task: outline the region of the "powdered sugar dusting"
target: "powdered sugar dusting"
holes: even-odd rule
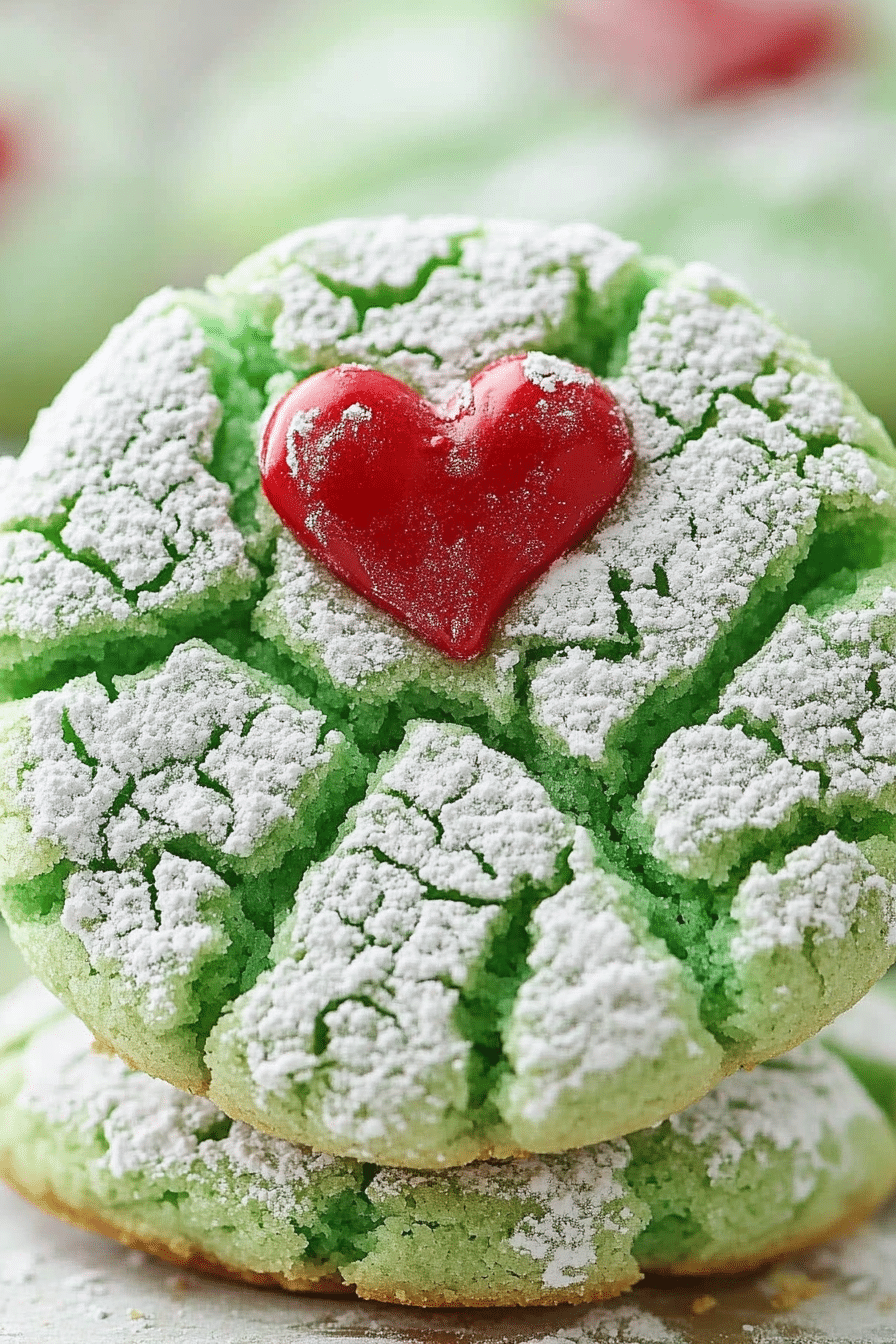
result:
[[[508,1025],[508,1055],[514,1068],[508,1095],[530,1122],[547,1117],[563,1097],[573,1098],[597,1083],[602,1074],[608,1080],[637,1058],[656,1059],[669,1053],[672,1039],[701,1078],[709,1078],[720,1063],[720,1048],[699,1025],[693,993],[682,983],[680,964],[651,939],[628,909],[634,901],[626,883],[598,868],[587,832],[579,830],[570,858],[573,881],[538,906],[532,920],[533,946],[528,958],[529,974],[519,989]],[[676,1084],[680,1086],[687,1067],[675,1056]]]
[[[514,686],[510,664],[500,662],[501,650],[487,653],[474,664],[457,665],[412,636],[397,620],[376,608],[339,581],[284,531],[277,540],[274,569],[267,594],[257,608],[256,621],[260,630],[286,652],[301,659],[331,680],[342,691],[357,691],[375,701],[392,701],[409,685],[430,688],[447,697],[480,702],[499,719],[507,718],[514,705]]]
[[[612,769],[612,740],[659,686],[684,687],[760,586],[785,582],[810,543],[821,502],[830,499],[838,508],[892,514],[891,469],[850,448],[855,441],[877,445],[879,432],[867,419],[861,422],[841,386],[809,352],[707,267],[688,267],[649,292],[620,378],[610,384],[630,420],[641,464],[619,506],[595,535],[590,564],[580,551],[559,564],[506,618],[504,634],[521,639],[620,646],[621,659],[584,648],[569,647],[538,666],[531,681],[535,722],[569,751]],[[807,438],[833,436],[837,441],[803,470]]]
[[[164,1029],[176,1024],[178,1005],[171,986],[197,978],[205,961],[228,947],[229,941],[213,901],[229,891],[224,882],[202,864],[162,854],[149,879],[137,870],[74,872],[65,882],[66,897],[60,920],[62,927],[80,938],[95,969],[107,969],[110,965],[125,979],[131,982],[143,1002],[143,1018]]]
[[[382,219],[337,221],[289,235],[241,264],[224,280],[210,285],[226,297],[236,292],[242,301],[248,293],[260,306],[276,308],[273,330],[274,347],[296,371],[351,361],[355,356],[346,353],[346,342],[358,331],[359,317],[355,303],[343,288],[374,292],[383,288],[400,291],[412,289],[422,269],[433,262],[449,263],[458,239],[476,228],[476,221],[458,216],[414,221],[396,215]]]
[[[600,1235],[616,1234],[628,1242],[644,1223],[644,1212],[624,1182],[623,1173],[631,1155],[625,1140],[565,1154],[518,1159],[503,1163],[478,1162],[445,1174],[412,1173],[401,1169],[381,1169],[365,1191],[372,1204],[391,1214],[403,1196],[446,1189],[463,1204],[465,1199],[521,1202],[526,1211],[507,1237],[507,1246],[536,1262],[543,1286],[554,1290],[585,1282],[599,1255]]]
[[[243,286],[281,307],[274,324],[274,347],[292,367],[305,368],[359,360],[405,380],[432,400],[445,401],[476,371],[499,357],[525,349],[549,350],[571,315],[582,276],[599,295],[636,259],[639,249],[589,224],[548,228],[536,224],[437,219],[415,223],[398,217],[360,226],[353,221],[329,226],[326,233],[310,230],[286,239],[240,268],[223,283],[226,291]],[[350,299],[333,291],[343,285],[376,293],[378,286],[411,287],[426,265],[436,263],[420,289],[388,307],[368,306],[360,317]]]
[[[558,385],[575,384],[586,387],[592,384],[594,378],[591,374],[567,361],[537,351],[528,353],[523,365],[524,377],[550,395],[555,392]]]
[[[286,438],[286,457],[288,469],[293,477],[298,477],[300,470],[299,454],[297,442],[307,439],[313,432],[314,424],[320,413],[320,407],[314,407],[297,411],[290,422]]]
[[[707,725],[676,732],[661,749],[639,802],[654,832],[654,851],[679,871],[720,881],[738,860],[756,831],[794,825],[800,807],[834,821],[853,804],[886,807],[896,783],[896,669],[887,634],[896,606],[896,595],[886,570],[868,577],[854,598],[811,616],[801,607],[793,608],[758,654],[738,669]]]
[[[30,730],[18,805],[26,811],[34,837],[51,842],[61,856],[80,864],[102,859],[118,864],[129,862],[147,848],[158,848],[176,837],[195,836],[214,855],[225,855],[234,865],[249,858],[279,825],[294,820],[304,782],[329,763],[341,736],[323,735],[324,717],[317,710],[296,708],[245,670],[202,643],[195,642],[176,649],[161,669],[147,676],[123,680],[114,699],[93,676],[72,682],[61,691],[41,693],[28,703]]]
[[[560,1327],[550,1333],[526,1340],[524,1344],[685,1344],[684,1337],[671,1329],[651,1313],[638,1306],[619,1302],[609,1307],[599,1307],[590,1309],[577,1324]]]
[[[896,913],[896,885],[882,878],[855,843],[847,843],[829,831],[811,844],[790,852],[779,872],[772,873],[764,863],[756,863],[734,897],[731,913],[740,928],[731,941],[731,954],[736,962],[777,947],[802,947],[809,932],[815,940],[847,939],[856,909],[883,906],[886,925],[893,929]]]
[[[671,1128],[703,1151],[710,1184],[735,1179],[736,1168],[744,1154],[765,1142],[778,1152],[792,1153],[794,1161],[792,1198],[798,1203],[806,1199],[817,1184],[818,1174],[826,1169],[837,1173],[852,1157],[844,1141],[854,1121],[863,1118],[879,1121],[880,1112],[865,1091],[856,1085],[848,1069],[816,1043],[801,1047],[781,1060],[763,1067],[761,1087],[748,1072],[729,1076],[697,1104],[669,1119]]]
[[[205,346],[199,327],[171,291],[146,301],[110,338],[38,418],[16,475],[16,489],[2,494],[0,524],[9,529],[0,546],[0,636],[26,644],[86,634],[148,628],[149,613],[174,614],[227,590],[232,597],[247,597],[254,571],[246,559],[242,537],[229,518],[230,492],[206,470],[221,412],[204,362]]]
[[[590,225],[568,225],[546,230],[543,226],[495,222],[462,241],[458,265],[436,268],[417,297],[393,307],[368,309],[358,332],[337,343],[341,356],[368,361],[406,381],[432,400],[443,401],[459,390],[470,374],[506,354],[525,349],[550,350],[560,330],[570,321],[582,274],[587,274],[597,292],[636,257],[637,249]]]
[[[117,1178],[137,1175],[158,1182],[180,1178],[198,1184],[210,1181],[224,1216],[228,1200],[252,1198],[285,1220],[302,1218],[304,1190],[319,1176],[342,1166],[349,1175],[350,1167],[322,1154],[314,1154],[230,1121],[208,1099],[181,1092],[164,1082],[130,1070],[122,1061],[92,1051],[90,1033],[74,1018],[66,1017],[63,1024],[36,1034],[26,1053],[23,1083],[16,1102],[21,1108],[40,1112],[56,1125],[77,1127],[84,1136],[99,1128],[103,1137],[103,1155],[92,1160]],[[218,1138],[203,1137],[204,1132],[218,1127],[225,1132]]]
[[[113,1219],[139,1194],[145,1216],[172,1193],[197,1199],[203,1226],[217,1229],[253,1204],[258,1210],[271,1263],[287,1249],[295,1270],[305,1254],[313,1262],[308,1237],[338,1214],[339,1195],[351,1192],[374,1226],[388,1218],[391,1234],[402,1227],[412,1256],[423,1220],[427,1247],[442,1221],[451,1229],[459,1217],[501,1228],[508,1203],[520,1208],[500,1244],[520,1257],[512,1273],[525,1279],[528,1260],[543,1289],[559,1290],[599,1279],[604,1257],[609,1283],[636,1271],[629,1253],[634,1236],[650,1221],[650,1210],[631,1190],[625,1176],[633,1155],[625,1140],[552,1156],[479,1163],[448,1173],[430,1174],[397,1168],[364,1173],[356,1163],[313,1153],[229,1121],[210,1101],[185,1094],[92,1050],[88,1031],[68,1017],[36,1030],[22,1053],[15,1052],[15,1081],[3,1101],[11,1115],[43,1116],[48,1128],[37,1131],[42,1147],[24,1156],[39,1164],[61,1138],[79,1164],[83,1198],[112,1197],[105,1214]],[[675,1140],[668,1151],[668,1162],[687,1144],[688,1158],[704,1165],[711,1189],[711,1204],[730,1222],[729,1204],[744,1197],[739,1178],[743,1162],[787,1155],[795,1206],[830,1182],[847,1181],[858,1154],[855,1122],[883,1125],[883,1117],[842,1064],[814,1043],[750,1074],[731,1076],[704,1100],[668,1121]],[[668,1339],[657,1322],[633,1304],[598,1309],[555,1337],[575,1342],[586,1325],[610,1339]],[[334,1268],[350,1257],[349,1273],[363,1273],[366,1250],[358,1254],[347,1237],[342,1248],[325,1253]],[[667,1158],[661,1145],[650,1159],[661,1182]],[[183,1227],[188,1240],[198,1239],[195,1219]]]
[[[357,810],[333,854],[306,874],[297,892],[295,911],[278,934],[272,954],[279,962],[233,1005],[233,1013],[211,1038],[212,1092],[217,1086],[215,1059],[218,1048],[244,1050],[251,1089],[263,1102],[301,1087],[305,1096],[298,1137],[322,1146],[332,1142],[356,1155],[407,1148],[429,1159],[456,1144],[463,1154],[470,1141],[465,1075],[471,1047],[456,1024],[460,996],[483,957],[501,910],[521,879],[547,882],[553,878],[560,852],[571,840],[572,828],[517,762],[484,746],[474,733],[449,726],[423,723],[412,727],[395,761]]]
[[[593,537],[552,567],[509,611],[486,658],[457,670],[346,590],[283,535],[266,597],[234,639],[271,640],[370,741],[418,712],[489,723],[484,732],[539,761],[565,754],[585,759],[597,794],[629,791],[631,761],[672,726],[693,716],[693,697],[755,637],[813,541],[842,523],[845,537],[895,519],[892,447],[828,369],[710,267],[638,269],[637,249],[592,227],[393,220],[303,230],[246,262],[205,297],[163,295],[140,307],[41,419],[1,510],[0,645],[7,660],[83,658],[112,632],[172,640],[169,617],[207,616],[250,594],[254,575],[229,514],[230,491],[208,473],[220,412],[207,365],[213,366],[234,412],[214,469],[244,449],[259,387],[279,359],[268,396],[315,369],[352,359],[394,373],[462,415],[477,368],[524,350],[526,375],[548,396],[565,382],[591,378],[569,360],[607,360],[621,372],[610,383],[633,430],[638,458],[630,489]],[[425,1153],[435,1164],[474,1156],[493,1135],[472,1134],[470,1081],[481,1063],[469,1020],[495,997],[479,980],[512,915],[535,935],[503,1044],[516,1075],[504,1074],[500,1105],[524,1076],[518,1111],[534,1122],[633,1062],[716,1076],[718,1053],[697,1020],[692,982],[634,912],[654,897],[579,859],[573,827],[524,768],[459,728],[419,726],[338,835],[333,854],[307,876],[273,950],[278,963],[243,998],[217,1038],[228,1068],[237,1058],[249,1093],[322,1144],[347,1135],[364,1154],[393,1133],[392,1159]],[[19,705],[3,719],[3,845],[22,881],[67,862],[62,927],[81,941],[94,970],[119,978],[156,1023],[175,1023],[184,991],[226,937],[214,910],[233,896],[229,874],[271,870],[287,851],[316,842],[301,816],[341,745],[320,714],[203,646],[186,645],[150,676],[109,685],[105,671]],[[896,705],[888,637],[896,600],[879,572],[856,600],[825,611],[793,609],[761,653],[734,674],[709,722],[673,735],[661,749],[622,844],[653,845],[654,858],[684,877],[731,885],[733,922],[714,925],[724,957],[734,935],[735,980],[750,957],[778,948],[855,942],[856,911],[896,928],[884,850],[836,839],[842,817],[893,808]],[[292,423],[288,446],[294,471],[314,413]],[[340,434],[373,413],[359,403],[345,410]],[[235,517],[246,518],[254,477],[239,497]],[[831,832],[787,855],[787,847],[821,829]],[[571,795],[592,789],[569,769]],[[634,332],[626,327],[650,282]]]
[[[639,464],[623,500],[589,543],[558,563],[523,595],[498,628],[494,653],[527,647],[565,649],[535,666],[532,682],[533,716],[552,743],[614,770],[612,741],[660,686],[685,686],[761,586],[785,583],[812,539],[822,501],[855,513],[894,512],[891,469],[850,446],[861,441],[878,451],[880,434],[821,362],[713,269],[694,265],[669,276],[648,294],[619,378],[609,382],[634,431]],[[496,224],[463,238],[458,265],[438,265],[415,297],[369,310],[349,342],[317,360],[356,359],[391,371],[439,401],[487,360],[520,348],[549,345],[581,266],[605,285],[629,263],[599,231]],[[440,664],[415,666],[405,632],[350,594],[334,590],[284,541],[261,617],[265,631],[302,658],[324,667],[338,686],[376,698],[395,694],[408,677],[431,681]],[[525,368],[554,383],[561,366],[569,377],[574,367],[541,349],[528,354]],[[523,323],[521,304],[529,304],[530,322],[547,322],[540,336]],[[807,457],[807,438],[837,441]]]
[[[314,1228],[330,1199],[349,1188],[360,1192],[362,1171],[354,1163],[312,1153],[230,1121],[206,1099],[194,1097],[130,1070],[120,1061],[92,1053],[87,1030],[68,1017],[63,1026],[37,1032],[27,1048],[16,1107],[44,1115],[51,1124],[77,1132],[88,1145],[95,1133],[102,1141],[84,1154],[88,1188],[93,1167],[117,1180],[138,1178],[145,1196],[158,1198],[173,1185],[200,1198],[213,1226],[223,1219],[229,1206],[257,1202],[287,1229]],[[479,1163],[441,1178],[400,1169],[381,1170],[366,1182],[365,1196],[375,1223],[387,1210],[413,1226],[415,1197],[426,1184],[438,1193],[450,1224],[453,1203],[461,1207],[466,1194],[484,1202],[478,1216],[488,1218],[488,1202],[519,1202],[524,1213],[506,1240],[508,1246],[533,1262],[544,1288],[563,1288],[593,1277],[600,1237],[611,1237],[615,1256],[625,1254],[647,1213],[627,1188],[623,1175],[630,1153],[625,1142],[569,1154],[500,1164]],[[278,1256],[276,1240],[268,1253]]]
[[[777,756],[766,740],[749,737],[738,724],[728,730],[714,723],[675,732],[656,755],[652,772],[638,800],[652,827],[652,851],[678,873],[719,881],[724,880],[740,848],[759,831],[771,832],[787,823],[793,825],[800,808],[820,799],[820,776]]]
[[[559,1159],[550,1165],[531,1158],[524,1167],[529,1192],[538,1198],[544,1211],[524,1216],[508,1240],[510,1246],[542,1264],[542,1283],[549,1288],[561,1288],[586,1280],[588,1267],[596,1260],[595,1233],[608,1227],[621,1232],[636,1222],[633,1210],[624,1204],[625,1190],[614,1178],[616,1170],[624,1169],[630,1156],[627,1144],[605,1144],[599,1150],[584,1150]],[[615,1204],[615,1217],[602,1206]],[[595,1204],[602,1215],[598,1221]]]

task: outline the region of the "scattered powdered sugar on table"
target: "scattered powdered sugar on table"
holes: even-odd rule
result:
[[[684,1336],[671,1329],[659,1319],[643,1308],[626,1303],[604,1307],[591,1308],[581,1320],[574,1325],[560,1327],[555,1331],[527,1339],[523,1344],[684,1344]]]

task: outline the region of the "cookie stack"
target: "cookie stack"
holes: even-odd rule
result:
[[[896,1183],[896,1135],[846,1066],[806,1039],[863,995],[896,957],[896,527],[896,449],[831,369],[723,276],[702,265],[677,269],[594,227],[396,218],[336,223],[289,236],[199,292],[165,291],[141,305],[41,415],[0,504],[0,904],[33,971],[81,1022],[33,987],[8,1006],[2,1036],[3,1172],[14,1187],[61,1215],[176,1260],[256,1281],[429,1305],[593,1301],[627,1288],[647,1268],[694,1272],[753,1264],[819,1238],[878,1204]],[[531,558],[581,479],[584,403],[597,387],[627,437],[625,478],[609,507],[551,563]],[[501,548],[516,577],[477,657],[458,657],[449,642],[479,597],[469,556]],[[378,390],[396,380],[440,429],[406,451]],[[389,518],[403,489],[415,522],[373,553],[355,526],[364,509]],[[509,424],[539,451],[522,484],[499,460]],[[446,642],[418,634],[428,594],[446,615]],[[269,483],[276,458],[290,499],[316,499],[301,522]],[[467,482],[469,525],[455,512],[455,479]],[[333,420],[330,385],[350,390]],[[526,401],[500,402],[510,376]]]

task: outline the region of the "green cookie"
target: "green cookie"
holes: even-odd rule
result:
[[[13,1187],[53,1213],[185,1265],[296,1290],[352,1291],[373,1299],[417,1304],[483,1306],[600,1300],[626,1289],[646,1270],[698,1273],[746,1267],[818,1240],[869,1212],[896,1184],[896,1134],[841,1062],[816,1045],[727,1080],[701,1102],[655,1127],[623,1139],[550,1157],[483,1163],[433,1175],[314,1154],[230,1120],[209,1101],[188,1096],[91,1049],[90,1033],[31,981],[0,1006],[0,1172]]]
[[[578,1148],[655,1123],[704,1094],[727,1073],[789,1049],[857,1000],[894,960],[895,798],[896,451],[879,424],[809,350],[711,268],[644,261],[636,247],[592,226],[392,218],[331,224],[282,239],[200,293],[167,291],[140,306],[42,414],[0,507],[0,906],[32,967],[112,1050],[265,1131],[362,1161],[436,1169],[487,1157]],[[533,583],[500,620],[485,655],[465,664],[436,653],[313,561],[260,498],[256,445],[267,408],[294,382],[321,368],[359,360],[394,374],[438,401],[495,358],[534,349],[545,413],[572,360],[601,376],[629,419],[637,460],[630,487],[593,535]]]

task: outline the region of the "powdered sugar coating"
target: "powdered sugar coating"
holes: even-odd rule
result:
[[[329,226],[324,236],[313,230],[286,238],[223,282],[222,293],[248,285],[250,292],[279,309],[273,328],[274,349],[295,369],[358,361],[394,374],[437,402],[449,399],[475,371],[503,355],[525,349],[549,351],[570,320],[583,276],[597,295],[636,259],[637,248],[591,225],[569,225],[549,229],[537,224],[437,219],[415,226],[397,217],[360,230],[352,220]],[[390,306],[370,306],[359,316],[351,299],[337,292],[340,285],[376,293],[379,286],[407,288],[433,264],[419,291]]]
[[[93,1051],[87,1029],[45,1001],[25,1043],[8,1041],[2,1063],[3,1163],[9,1170],[8,1144],[16,1144],[15,1182],[52,1191],[87,1213],[96,1207],[113,1226],[216,1254],[234,1269],[281,1272],[300,1287],[324,1273],[337,1274],[379,1297],[396,1287],[435,1295],[450,1288],[458,1227],[476,1242],[477,1301],[570,1300],[635,1281],[639,1231],[672,1211],[703,1224],[713,1246],[708,1259],[735,1259],[740,1249],[737,1212],[767,1168],[783,1212],[764,1231],[766,1255],[804,1223],[818,1234],[863,1191],[869,1162],[886,1167],[876,1176],[878,1197],[896,1175],[896,1144],[881,1114],[843,1065],[813,1044],[745,1078],[737,1076],[656,1132],[554,1156],[479,1163],[439,1176],[400,1168],[364,1170],[354,1162],[316,1154],[230,1121],[206,1099],[189,1096]],[[647,1243],[642,1267],[649,1269],[654,1255],[667,1267],[661,1247]],[[633,1187],[658,1192],[645,1203]]]
[[[785,584],[809,545],[822,503],[892,516],[891,469],[848,448],[854,441],[876,446],[878,432],[846,397],[840,384],[795,341],[733,289],[730,282],[705,267],[688,267],[648,294],[620,378],[611,384],[634,428],[636,447],[644,462],[615,513],[594,537],[599,561],[587,565],[579,552],[559,564],[506,621],[505,634],[559,641],[567,612],[573,617],[568,642],[617,643],[623,657],[574,646],[537,666],[531,682],[535,723],[567,750],[614,773],[613,740],[652,693],[665,686],[682,691],[760,588]],[[608,591],[613,574],[624,594],[624,622],[619,621],[619,600]],[[840,439],[811,458],[806,440]],[[578,613],[592,613],[589,629]]]
[[[533,351],[528,354],[523,364],[523,376],[548,394],[554,393],[558,384],[563,385],[575,384],[586,387],[591,385],[592,380],[587,371],[579,368],[569,362],[539,351]]]
[[[422,723],[411,728],[396,759],[357,809],[332,855],[307,873],[297,892],[294,912],[280,929],[271,952],[277,964],[238,1000],[211,1040],[212,1094],[228,1098],[228,1057],[237,1052],[260,1115],[273,1111],[289,1126],[289,1100],[300,1092],[301,1110],[293,1108],[294,1138],[362,1157],[408,1151],[424,1166],[467,1160],[476,1147],[467,1113],[471,1043],[458,1026],[458,1010],[503,923],[501,908],[524,882],[556,885],[559,856],[572,843],[572,827],[516,761],[484,746],[474,733],[449,726]]]
[[[324,673],[342,691],[360,690],[378,702],[390,702],[407,687],[424,686],[446,695],[485,705],[499,719],[507,719],[514,708],[514,685],[511,668],[500,665],[500,652],[486,654],[473,665],[456,666],[414,637],[396,620],[371,605],[336,578],[284,531],[277,539],[274,569],[266,594],[256,609],[255,623],[260,632],[286,652]]]
[[[727,877],[735,851],[758,833],[794,825],[799,809],[819,800],[820,778],[779,757],[765,740],[750,738],[738,724],[728,730],[714,722],[674,734],[657,754],[653,769],[638,802],[651,823],[654,853],[674,870],[692,877],[721,881]]]
[[[176,838],[193,837],[211,854],[233,867],[252,862],[257,850],[281,827],[296,819],[300,799],[310,780],[330,763],[342,736],[323,733],[324,717],[318,711],[295,706],[237,664],[197,641],[178,648],[158,672],[122,681],[115,698],[92,676],[71,683],[61,691],[40,693],[29,702],[29,738],[19,796],[34,836],[51,843],[59,857],[83,865],[100,859],[122,866]]]
[[[683,977],[681,965],[649,934],[633,911],[635,901],[629,884],[600,868],[587,832],[579,830],[570,856],[571,882],[537,906],[532,918],[532,948],[527,959],[528,973],[517,994],[507,1026],[507,1054],[513,1070],[505,1083],[504,1106],[533,1128],[527,1136],[536,1147],[538,1125],[563,1105],[595,1110],[604,1105],[610,1078],[617,1078],[639,1061],[657,1064],[656,1086],[672,1108],[675,1094],[686,1100],[721,1062],[720,1048],[699,1023],[695,990]]]
[[[663,745],[638,803],[652,831],[654,852],[678,872],[721,882],[742,858],[759,830],[793,829],[801,808],[833,822],[854,804],[890,809],[896,784],[896,664],[889,646],[889,629],[896,606],[896,595],[885,570],[868,578],[856,598],[814,615],[794,606],[758,654],[738,669],[706,726],[679,730]]]
[[[732,915],[740,926],[730,945],[734,961],[744,961],[760,952],[780,947],[802,948],[809,933],[815,941],[847,939],[856,910],[880,902],[889,916],[889,942],[896,940],[896,885],[879,874],[857,844],[841,840],[834,832],[827,832],[808,846],[803,846],[788,853],[782,868],[773,874],[764,863],[756,863],[740,886],[732,904]]]
[[[149,877],[134,869],[103,871],[76,871],[65,882],[65,900],[60,918],[61,927],[79,937],[95,970],[112,969],[133,987],[142,1004],[144,1019],[163,1029],[177,1023],[178,1003],[172,986],[196,980],[205,962],[226,949],[230,941],[213,905],[230,892],[222,879],[205,866],[164,852]]]
[[[620,505],[594,537],[533,585],[500,624],[494,652],[530,646],[567,649],[533,668],[533,717],[550,742],[615,774],[614,739],[657,689],[686,686],[761,586],[778,587],[787,580],[812,539],[822,502],[844,510],[893,513],[890,470],[849,445],[881,446],[880,432],[824,366],[712,268],[696,265],[673,274],[648,294],[620,376],[611,384],[631,422],[641,463]],[[428,667],[417,669],[403,631],[348,593],[332,593],[287,538],[281,543],[273,583],[260,611],[260,629],[314,667],[322,665],[337,684],[363,696],[393,694],[416,677],[423,686],[433,679]],[[583,232],[491,225],[463,242],[460,266],[439,265],[413,299],[365,312],[364,323],[343,355],[385,368],[383,350],[403,345],[397,359],[418,361],[424,345],[439,354],[439,378],[457,356],[431,345],[414,323],[431,322],[442,340],[450,343],[453,322],[476,323],[480,312],[495,320],[502,309],[491,293],[492,266],[506,288],[512,271],[523,295],[535,300],[527,269],[536,253],[557,257]],[[475,341],[464,336],[455,383],[480,365]],[[491,357],[532,343],[505,314],[504,344]],[[438,307],[441,286],[451,319],[426,317]],[[377,322],[396,325],[388,340],[377,335]],[[807,440],[838,440],[810,452]],[[607,251],[601,284],[614,274]],[[562,268],[550,277],[562,290]],[[527,361],[553,360],[538,352]],[[398,375],[416,381],[408,367]]]
[[[740,1073],[725,1079],[697,1105],[669,1118],[670,1127],[701,1149],[711,1185],[736,1179],[737,1167],[744,1155],[761,1141],[779,1152],[790,1152],[794,1157],[792,1196],[796,1204],[806,1199],[817,1182],[818,1172],[827,1168],[837,1171],[848,1155],[839,1144],[831,1144],[831,1137],[842,1139],[857,1118],[877,1116],[877,1108],[865,1091],[856,1088],[847,1068],[816,1043],[810,1043],[783,1060],[763,1067],[761,1086],[757,1088],[752,1075]]]
[[[546,1159],[531,1157],[500,1164],[477,1163],[450,1174],[452,1197],[524,1202],[537,1210],[525,1214],[507,1236],[507,1246],[534,1261],[544,1287],[554,1290],[585,1282],[599,1252],[596,1242],[599,1233],[631,1234],[640,1224],[630,1192],[621,1178],[630,1156],[628,1146],[623,1140]],[[423,1187],[432,1192],[445,1182],[446,1176],[413,1176],[402,1170],[380,1170],[365,1192],[375,1207],[382,1203],[388,1207],[408,1189],[418,1194]]]
[[[217,1006],[246,990],[216,1037],[219,1097],[238,1114],[324,1142],[378,1144],[391,1124],[428,1127],[426,1144],[388,1150],[388,1161],[446,1160],[595,1138],[572,1124],[600,1114],[588,1086],[619,1103],[615,1134],[668,1114],[733,1066],[782,1045],[774,1033],[722,1035],[742,999],[764,996],[756,967],[795,958],[772,996],[781,1022],[811,1032],[883,970],[891,875],[879,852],[815,845],[817,830],[836,830],[853,805],[892,811],[892,721],[883,624],[845,614],[807,649],[793,608],[793,654],[774,635],[767,675],[747,654],[760,647],[818,559],[821,571],[854,541],[865,564],[894,518],[893,446],[830,372],[728,281],[707,268],[639,262],[636,249],[593,228],[391,219],[306,230],[253,257],[204,295],[160,296],[134,315],[49,413],[13,483],[14,529],[0,534],[11,580],[0,591],[27,622],[54,607],[63,635],[10,649],[10,658],[102,660],[99,680],[77,680],[2,715],[0,855],[23,894],[2,898],[31,953],[53,945],[53,984],[85,979],[78,1006],[104,1034],[110,1002],[134,996],[146,1024],[189,1020],[190,1086],[204,1086],[200,1051]],[[523,349],[528,375],[546,392],[587,364],[606,377],[633,430],[638,458],[630,490],[597,532],[520,597],[475,665],[449,665],[310,561],[276,522],[252,520],[258,414],[296,378],[348,358],[395,372],[435,399],[463,391],[483,363]],[[310,691],[313,709],[235,663],[210,694],[168,671],[111,689],[119,661],[164,658],[175,642],[178,601],[149,612],[172,582],[173,549],[189,547],[213,494],[224,512],[204,515],[222,547],[243,528],[268,590],[250,611],[246,557],[215,586],[199,575],[188,596],[222,648]],[[376,761],[414,718],[445,720],[414,731],[430,745],[384,769],[347,824],[344,810],[361,789],[324,784],[345,741],[325,735],[327,713]],[[157,1069],[175,1040],[127,1027],[117,1045]],[[295,914],[279,929],[270,969],[250,988],[296,883],[309,927]],[[600,856],[575,869],[577,822],[591,827]],[[679,899],[701,934],[688,946],[669,903]],[[54,882],[61,923],[31,918]],[[820,686],[807,715],[803,654]],[[43,883],[23,888],[63,859],[77,868]],[[629,802],[661,750],[630,825]],[[129,642],[106,641],[113,608]],[[821,1006],[798,979],[825,980]],[[689,879],[730,885],[716,899]],[[840,953],[842,976],[818,959]]]
[[[106,343],[39,417],[16,474],[15,490],[4,492],[0,508],[0,525],[6,529],[0,552],[0,635],[15,655],[37,643],[102,632],[153,630],[150,613],[170,616],[224,595],[247,597],[254,576],[241,535],[229,518],[230,493],[207,470],[221,413],[204,360],[205,342],[198,325],[171,291],[147,301],[111,334]]]
[[[313,1204],[303,1202],[303,1191],[323,1174],[350,1175],[349,1165],[259,1134],[238,1122],[230,1122],[208,1099],[181,1092],[165,1082],[134,1072],[122,1060],[94,1052],[88,1029],[68,1015],[36,1035],[25,1057],[18,1106],[41,1113],[57,1126],[78,1128],[85,1136],[98,1128],[102,1134],[104,1152],[98,1163],[115,1178],[138,1176],[153,1183],[182,1179],[210,1182],[224,1212],[229,1198],[252,1199],[286,1223],[311,1215]],[[225,1131],[219,1138],[202,1137],[217,1128]]]

